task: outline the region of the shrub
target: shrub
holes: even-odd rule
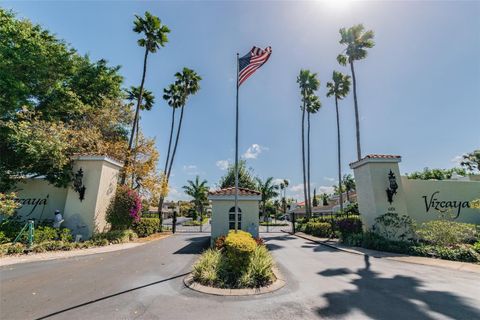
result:
[[[341,235],[341,239],[344,244],[351,246],[358,246],[356,247],[362,246],[363,242],[363,233],[348,233],[344,235]]]
[[[34,229],[34,243],[41,243],[43,242],[57,240],[58,236],[57,231],[55,228],[46,226],[41,226]]]
[[[428,245],[421,245],[419,246],[412,246],[411,251],[412,254],[422,256],[431,257],[449,260],[471,262],[480,262],[480,255],[476,252],[472,246],[464,245],[453,247],[438,246]]]
[[[140,221],[142,204],[141,203],[141,199],[135,191],[125,186],[118,186],[115,195],[112,199],[106,213],[106,219],[111,225],[113,229],[121,230],[130,228],[133,223]]]
[[[332,234],[331,224],[327,222],[315,222],[312,218],[312,220],[306,223],[305,225],[304,232],[311,235],[321,237],[330,237]]]
[[[257,246],[264,246],[265,244],[263,239],[259,237],[255,237],[257,238],[254,238],[255,242],[256,242]]]
[[[72,242],[73,240],[73,236],[71,230],[67,228],[60,228],[62,229],[58,230],[57,229],[58,239],[64,242]]]
[[[132,226],[133,231],[140,237],[146,237],[152,234],[156,233],[160,231],[159,228],[160,220],[157,218],[146,218],[142,217],[140,221],[134,223]]]
[[[220,263],[222,256],[220,251],[216,249],[207,249],[201,256],[198,261],[194,264],[193,269],[193,279],[198,282],[204,285],[212,286],[216,285],[217,287],[219,278],[218,276]]]
[[[220,250],[224,248],[226,236],[220,236],[215,239],[215,248],[218,250]]]
[[[14,192],[8,193],[1,193],[0,191],[0,214],[7,216],[11,216],[14,215],[15,211],[20,207],[20,205],[16,200],[18,195]]]
[[[375,219],[375,223],[372,229],[381,236],[387,239],[392,240],[400,240],[404,241],[406,240],[410,241],[414,240],[415,234],[415,223],[413,219],[409,216],[405,215],[400,215],[396,213],[389,212],[380,216]]]
[[[250,262],[247,269],[244,274],[240,277],[238,281],[238,285],[242,287],[257,287],[264,286],[272,282],[274,275],[272,269],[274,263],[272,258],[268,250],[265,246],[257,246],[251,256]]]
[[[113,230],[108,232],[96,234],[93,236],[91,240],[97,245],[105,245],[109,243],[117,244],[119,243],[123,243],[135,240],[137,238],[137,234],[128,228],[127,230]],[[106,240],[105,244],[105,241],[102,240]]]
[[[239,231],[235,232],[231,231],[227,236],[224,243],[225,249],[225,254],[227,265],[227,269],[235,276],[243,271],[247,265],[249,261],[251,255],[254,251],[256,247],[256,243],[251,234],[243,231]]]
[[[398,253],[408,253],[410,249],[411,243],[404,241],[390,240],[374,232],[365,232],[362,237],[362,247],[369,249]]]
[[[7,237],[3,231],[0,231],[0,244],[2,244],[6,243],[11,242],[11,239]]]
[[[18,234],[21,230],[25,223],[20,221],[19,218],[10,218],[0,222],[0,231],[1,231],[5,234],[5,238],[6,237],[13,240]]]
[[[416,232],[421,240],[429,244],[446,246],[463,243],[474,243],[478,238],[479,234],[475,224],[460,223],[452,221],[442,220],[434,220],[422,224],[421,228]]]
[[[26,247],[21,243],[15,243],[17,244],[7,245],[7,254],[21,254],[25,251]]]
[[[473,245],[473,249],[477,252],[480,253],[480,240],[478,241]]]
[[[335,220],[335,230],[340,232],[341,236],[343,237],[347,235],[348,234],[354,234],[361,233],[362,231],[362,222],[360,218],[358,217],[342,217]]]

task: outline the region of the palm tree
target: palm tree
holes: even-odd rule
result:
[[[170,132],[169,137],[168,150],[166,156],[165,166],[163,172],[166,177],[170,157],[173,134],[175,122],[175,113],[176,109],[181,107],[183,104],[183,96],[179,86],[175,84],[170,84],[164,91],[163,99],[167,101],[167,103],[172,109],[172,114]]]
[[[171,31],[167,26],[163,25],[158,17],[154,16],[147,11],[144,17],[135,14],[135,18],[133,31],[140,34],[140,33],[144,35],[144,37],[137,40],[138,45],[145,48],[142,77],[140,86],[138,92],[138,97],[132,129],[129,141],[128,152],[129,154],[132,148],[135,131],[138,130],[137,125],[139,114],[141,104],[142,106],[142,102],[147,66],[148,53],[155,53],[160,47],[164,47],[168,41],[167,34]],[[126,175],[123,174],[121,183],[125,184]],[[129,155],[126,156],[125,167],[128,163]]]
[[[317,112],[321,108],[321,104],[317,96],[312,94],[313,95],[308,96],[307,102],[306,107],[307,105],[307,185],[308,201],[310,209],[311,214],[311,208],[313,203],[311,199],[311,186],[310,163],[310,115]]]
[[[145,110],[150,111],[153,107],[155,101],[155,97],[151,91],[144,89],[143,92],[142,104],[140,106],[140,110]],[[139,95],[140,89],[139,87],[131,86],[130,89],[126,90],[127,95],[126,99],[132,102],[137,99]],[[139,115],[136,121],[136,124],[132,125],[132,127],[136,127],[135,134],[135,148],[138,144],[139,132],[140,132],[139,127],[139,123],[140,117]],[[132,158],[132,166],[134,167],[136,159],[136,155],[133,151]],[[135,179],[134,174],[132,174],[131,180],[132,188]],[[132,147],[132,151],[134,150]]]
[[[184,192],[193,198],[193,203],[196,209],[200,214],[200,220],[203,221],[203,217],[204,207],[207,202],[208,204],[208,196],[209,188],[207,185],[208,182],[206,180],[200,181],[200,178],[197,174],[195,181],[189,180],[187,181],[187,185],[183,186]]]
[[[350,85],[350,76],[343,74],[337,71],[333,71],[332,82],[328,82],[327,85],[328,92],[327,93],[327,97],[335,96],[336,115],[337,127],[337,145],[338,167],[338,178],[340,187],[342,183],[341,162],[341,150],[340,127],[339,117],[338,100],[342,99],[349,93]],[[343,213],[343,196],[341,191],[340,193],[340,208]]]
[[[170,162],[166,164],[166,169],[164,173],[164,184],[168,186],[169,179],[177,149],[182,126],[183,121],[184,109],[189,97],[195,94],[199,91],[201,78],[194,70],[184,67],[182,71],[175,74],[176,79],[174,86],[179,88],[174,88],[172,93],[168,91],[172,89],[171,85],[167,90],[166,96],[168,101],[171,95],[174,95],[172,99],[176,99],[175,105],[178,103],[181,109],[179,121],[177,129],[175,141],[171,155]],[[161,212],[164,200],[164,195],[161,195],[159,203],[158,211],[160,222],[162,224]],[[173,128],[173,121],[172,126]]]
[[[289,185],[289,181],[285,179],[280,183],[281,192],[281,194],[280,192],[282,199],[281,199],[283,210],[284,215],[287,211],[286,193],[286,191]],[[283,190],[283,194],[282,196],[282,192]]]
[[[349,192],[353,190],[355,190],[355,181],[351,174],[347,174],[343,176],[343,183],[346,193],[347,197],[347,201],[351,202],[350,201],[349,196]]]
[[[339,31],[341,36],[340,43],[346,46],[346,48],[342,54],[338,55],[337,60],[340,64],[344,66],[349,63],[351,70],[353,82],[354,106],[355,110],[356,128],[357,150],[357,160],[361,159],[360,129],[358,105],[356,87],[356,79],[354,67],[354,61],[357,61],[366,58],[368,48],[372,48],[375,44],[373,40],[374,36],[374,32],[371,30],[365,31],[363,24],[358,24],[348,29],[342,28]]]
[[[297,78],[297,82],[299,86],[301,92],[302,100],[303,105],[301,106],[302,114],[302,158],[303,178],[304,192],[306,215],[308,217],[310,217],[311,213],[309,202],[309,196],[307,196],[307,178],[306,174],[305,151],[305,114],[307,110],[307,103],[309,99],[308,97],[312,95],[319,87],[320,83],[318,79],[316,73],[312,73],[308,70],[301,69],[299,75]]]
[[[257,189],[260,191],[261,195],[261,207],[262,215],[265,216],[265,210],[268,199],[269,200],[278,196],[278,186],[273,183],[273,177],[269,177],[264,181],[257,177],[256,180],[258,185]]]

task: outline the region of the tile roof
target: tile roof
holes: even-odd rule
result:
[[[227,188],[211,191],[208,193],[211,195],[235,195],[235,188],[233,187],[229,187],[231,188]],[[261,195],[261,193],[255,190],[248,189],[244,188],[238,188],[238,195],[242,196]]]
[[[373,154],[369,154],[371,155],[367,155],[363,158],[374,159],[391,159],[402,158],[398,155],[387,155]]]

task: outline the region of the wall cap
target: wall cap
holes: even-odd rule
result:
[[[123,164],[119,161],[112,158],[108,156],[102,155],[77,155],[77,156],[73,158],[73,160],[94,161],[104,161],[114,165],[120,168],[124,167],[123,166]]]
[[[349,165],[351,169],[355,169],[366,164],[371,163],[397,163],[401,162],[401,156],[397,155],[386,155],[372,154],[366,156],[360,160],[355,162],[350,163],[350,165]]]

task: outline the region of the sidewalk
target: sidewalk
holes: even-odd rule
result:
[[[367,255],[371,257],[392,260],[401,262],[410,263],[433,266],[469,272],[480,273],[480,265],[472,263],[454,261],[439,259],[424,257],[413,256],[401,254],[379,251],[367,249],[359,247],[352,247],[341,244],[338,239],[334,239],[320,238],[300,232],[297,232],[293,235],[301,238],[342,251],[354,254],[363,255]]]
[[[68,251],[53,251],[41,253],[34,253],[19,255],[6,256],[0,257],[0,267],[16,264],[59,259],[62,259],[81,256],[104,253],[128,249],[144,245],[150,242],[166,238],[172,234],[160,234],[158,235],[153,235],[146,238],[141,238],[134,242],[119,244],[114,244],[100,247],[96,247],[85,249],[79,249]]]

